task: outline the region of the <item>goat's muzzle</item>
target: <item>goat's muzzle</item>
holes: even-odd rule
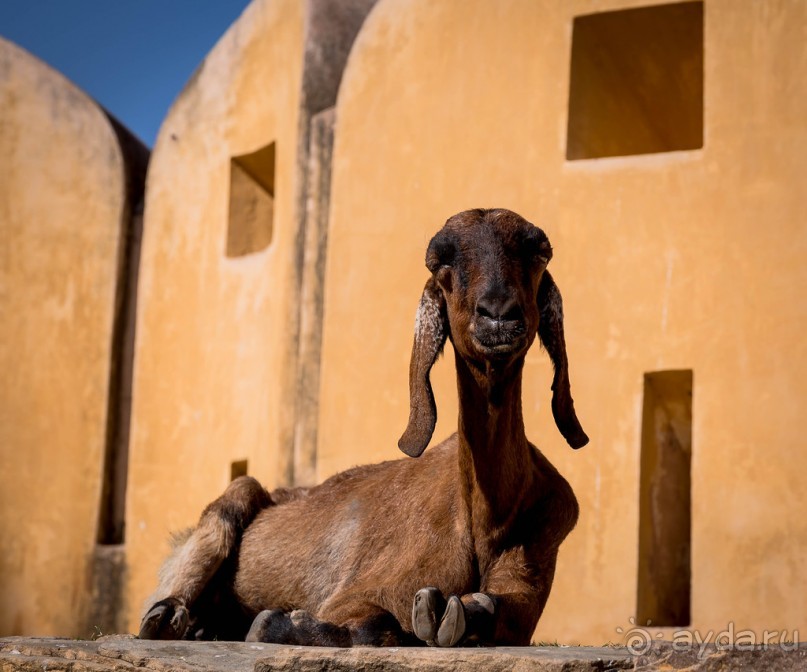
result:
[[[499,356],[508,355],[521,350],[526,343],[526,327],[521,319],[509,320],[493,318],[483,315],[477,315],[472,324],[471,333],[474,344],[484,356]]]

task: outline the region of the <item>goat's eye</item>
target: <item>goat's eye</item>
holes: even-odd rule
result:
[[[545,267],[551,259],[551,252],[547,254],[544,250],[538,250],[534,249],[525,249],[522,254],[524,261],[527,266],[532,268],[541,267]]]

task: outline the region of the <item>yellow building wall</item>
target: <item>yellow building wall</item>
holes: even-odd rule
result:
[[[567,161],[565,142],[573,17],[583,14],[653,4],[628,0],[455,0],[381,0],[368,18],[351,54],[338,99],[328,250],[317,466],[320,479],[352,465],[400,456],[396,444],[408,416],[407,372],[416,304],[427,275],[423,262],[426,244],[448,216],[471,207],[510,207],[546,230],[556,252],[550,267],[564,297],[572,386],[578,413],[592,444],[576,453],[564,445],[549,412],[551,366],[537,347],[528,356],[523,387],[527,434],[571,482],[581,504],[580,523],[561,549],[553,591],[535,639],[594,644],[619,640],[636,612],[640,443],[644,372],[671,369],[694,370],[692,446],[692,626],[701,629],[807,629],[807,579],[801,569],[807,549],[807,492],[799,483],[807,465],[801,421],[807,390],[807,346],[804,338],[807,237],[802,181],[807,171],[807,68],[803,41],[807,4],[798,0],[704,1],[704,144],[701,149],[634,156]],[[456,430],[456,395],[451,352],[432,371],[439,412],[435,443]]]
[[[127,208],[124,158],[110,122],[98,106],[62,76],[20,48],[0,38],[0,372],[0,634],[91,636],[84,619],[89,612],[89,565],[96,539],[106,436],[113,326],[121,249]]]
[[[157,569],[168,552],[169,533],[195,524],[204,506],[222,492],[231,477],[231,462],[248,460],[248,471],[270,487],[281,481],[288,455],[279,448],[293,424],[284,390],[291,387],[288,325],[289,293],[293,275],[297,209],[296,167],[303,42],[303,3],[290,0],[259,0],[251,4],[210,53],[169,111],[156,141],[147,184],[136,342],[126,539],[128,572],[126,607],[130,631],[137,631],[143,603],[156,586]],[[273,236],[267,248],[245,256],[227,256],[231,159],[255,152],[275,141]]]

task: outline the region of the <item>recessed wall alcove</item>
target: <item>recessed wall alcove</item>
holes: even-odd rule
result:
[[[239,257],[258,252],[268,247],[272,240],[274,220],[275,178],[275,143],[273,142],[255,152],[231,158],[230,170],[229,216],[228,221],[226,252],[227,257]]]
[[[691,560],[691,483],[693,374],[691,370],[672,370],[646,373],[644,379],[641,456],[638,589],[637,594],[637,622],[641,624],[651,623],[658,626],[682,626],[690,624]]]
[[[573,160],[697,149],[703,146],[703,2],[684,2],[577,16],[573,22],[566,156],[567,160]]]

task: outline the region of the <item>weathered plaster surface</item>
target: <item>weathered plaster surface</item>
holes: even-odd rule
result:
[[[114,327],[125,235],[129,226],[130,179],[141,180],[146,167],[139,163],[133,176],[113,126],[103,110],[63,77],[17,46],[0,39],[0,304],[0,454],[0,632],[86,634],[90,580],[88,568],[97,533],[104,453],[107,440]]]
[[[311,117],[334,103],[342,70],[353,39],[374,0],[325,1],[256,0],[224,35],[176,101],[161,128],[149,174],[138,316],[127,528],[129,627],[136,628],[142,603],[153,588],[170,532],[194,524],[205,505],[222,491],[229,480],[231,462],[247,460],[248,472],[270,488],[311,477],[316,418],[316,388],[301,383],[300,378],[318,375],[323,253],[314,260],[305,250],[320,250],[325,236],[330,140],[320,141],[319,125],[311,135]],[[230,160],[270,144],[276,142],[272,242],[263,250],[237,258],[226,255]],[[295,464],[295,434],[303,435],[307,458]],[[320,215],[309,208],[309,201],[325,203]],[[308,419],[298,428],[298,404]]]

